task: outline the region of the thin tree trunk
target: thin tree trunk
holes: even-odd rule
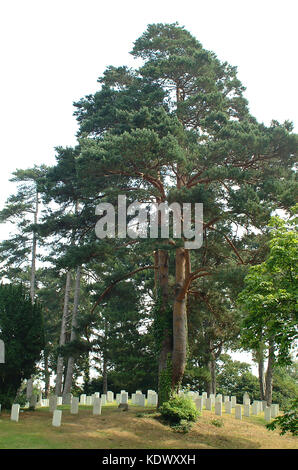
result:
[[[172,391],[178,391],[184,372],[186,364],[187,348],[187,322],[186,299],[186,293],[182,293],[185,281],[186,271],[186,254],[184,248],[176,248],[176,288],[173,312],[173,343],[172,366]]]
[[[103,394],[107,394],[108,387],[107,374],[107,362],[105,354],[104,353],[103,360]]]
[[[35,293],[35,289],[36,267],[36,260],[37,242],[37,238],[35,228],[33,231],[32,247],[31,254],[32,255],[31,262],[31,266],[30,289],[30,296],[32,304],[34,303]],[[29,401],[33,391],[33,375],[27,381],[26,396]],[[39,199],[39,195],[37,191],[36,192],[35,203],[34,219],[33,221],[36,225],[38,221]]]
[[[168,298],[169,294],[168,283],[168,253],[164,250],[158,250],[158,263],[159,279],[160,291],[162,299],[161,309],[159,313],[162,317],[163,316],[168,314]],[[168,358],[172,351],[172,334],[167,325],[162,333],[163,338],[159,358],[159,377],[163,370],[167,368],[167,362]]]
[[[267,405],[270,406],[272,403],[273,380],[273,367],[275,359],[274,350],[274,345],[273,341],[269,341],[268,357],[268,361],[266,374],[265,381],[266,386],[265,395],[265,400],[267,401]]]
[[[212,392],[214,394],[216,394],[216,362],[213,358],[211,361],[211,374]]]
[[[44,389],[45,398],[48,398],[50,390],[50,379],[49,364],[48,355],[46,351],[44,351],[44,380],[45,384]]]
[[[264,349],[261,345],[258,351],[256,351],[256,357],[258,365],[258,373],[259,383],[260,393],[260,397],[262,401],[265,400],[265,390],[266,386],[265,381],[264,362]]]
[[[61,347],[65,345],[65,338],[67,325],[68,313],[69,298],[71,285],[71,273],[69,270],[66,275],[65,293],[64,298],[64,305],[61,326],[61,331],[60,335],[59,346]],[[59,355],[57,362],[57,370],[55,390],[55,394],[58,396],[62,396],[62,382],[63,374],[64,360],[63,356]]]
[[[71,331],[70,342],[74,341],[77,337],[77,322],[80,290],[81,272],[81,268],[82,267],[78,266],[76,272],[76,276],[74,296],[73,312],[72,316]],[[75,361],[73,356],[70,356],[68,359],[66,377],[65,382],[63,393],[64,400],[71,391],[73,375]]]

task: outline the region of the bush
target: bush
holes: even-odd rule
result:
[[[288,411],[283,415],[276,418],[270,423],[266,425],[267,429],[272,430],[279,428],[280,430],[280,434],[283,435],[287,432],[291,433],[294,436],[298,436],[298,399],[295,399],[292,404]]]
[[[174,425],[181,424],[182,421],[192,422],[196,421],[199,414],[192,399],[188,397],[180,396],[176,395],[171,398],[166,402],[163,403],[159,410],[163,418],[169,423]]]

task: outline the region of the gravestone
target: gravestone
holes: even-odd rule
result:
[[[222,416],[222,401],[219,401],[215,402],[215,414],[219,416]]]
[[[19,417],[20,405],[18,404],[13,404],[11,410],[11,420],[17,422],[19,421]]]
[[[231,401],[227,401],[226,403],[225,401],[225,411],[227,414],[231,414],[232,412],[232,405]]]
[[[254,401],[252,405],[252,415],[258,415],[259,413],[259,403],[258,401]]]
[[[101,405],[104,406],[106,405],[107,399],[107,398],[106,394],[102,394],[101,397]]]
[[[235,418],[241,420],[242,420],[242,409],[241,405],[235,405]]]
[[[107,394],[107,402],[109,403],[113,403],[114,399],[114,392],[110,391],[108,391]]]
[[[222,394],[217,394],[216,399],[215,401],[218,402],[222,402]]]
[[[100,393],[99,392],[95,392],[94,395],[95,398],[100,398]],[[109,392],[108,391],[108,393],[109,393]]]
[[[133,405],[136,405],[136,395],[134,392],[131,397],[131,401]]]
[[[250,398],[248,393],[246,391],[243,396],[243,404],[246,405],[250,405]]]
[[[70,413],[73,414],[78,414],[79,408],[79,397],[73,397],[71,402]]]
[[[277,404],[272,404],[271,407],[271,418],[276,418],[278,416],[279,412],[279,405]]]
[[[230,401],[230,397],[228,396],[224,396],[224,403],[229,402]]]
[[[212,398],[206,398],[206,410],[212,411],[210,410],[212,410],[212,406],[213,402]]]
[[[50,395],[49,402],[49,410],[50,412],[54,412],[56,410],[57,406],[57,396],[53,395],[51,397]]]
[[[203,400],[200,396],[199,398],[195,398],[195,400],[194,400],[197,410],[202,411],[203,407]]]
[[[215,400],[215,394],[209,394],[209,398],[210,398],[214,400]]]
[[[121,399],[121,394],[116,394],[116,402],[119,406]]]
[[[0,340],[0,363],[4,364],[5,362],[5,345],[3,340]]]
[[[236,396],[231,396],[231,404],[232,408],[236,408],[235,407],[237,403],[237,401]]]
[[[264,417],[265,421],[270,421],[271,419],[271,407],[266,406],[266,408],[264,410]]]
[[[207,392],[202,392],[202,396],[203,398],[207,398]]]
[[[61,426],[62,412],[62,410],[55,410],[53,413],[52,426],[59,427]]]
[[[82,405],[86,405],[86,394],[81,394],[80,397],[80,404]]]
[[[244,407],[244,415],[245,417],[249,417],[250,415],[250,406],[249,404],[245,404]]]
[[[122,392],[121,391],[120,399],[120,403],[123,404],[128,404],[128,392],[124,392],[126,391]]]
[[[158,402],[158,396],[156,392],[152,392],[154,393],[150,393],[148,396],[147,402],[148,406],[157,406]]]
[[[93,408],[93,415],[101,415],[101,400],[103,399],[96,397],[94,397]]]
[[[62,396],[58,396],[57,399],[57,406],[61,406],[62,404]]]
[[[92,404],[92,397],[91,396],[87,396],[86,399],[86,404],[87,406],[91,406]]]
[[[145,405],[145,395],[141,393],[136,393],[135,402],[136,400],[136,405],[139,406],[144,407]]]

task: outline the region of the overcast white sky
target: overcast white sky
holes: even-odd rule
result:
[[[98,88],[97,79],[108,65],[133,65],[134,61],[129,54],[134,42],[144,31],[149,23],[164,22],[171,23],[177,21],[193,34],[206,49],[213,50],[220,59],[238,67],[238,76],[247,88],[246,95],[249,101],[251,111],[259,120],[269,124],[272,118],[283,122],[286,118],[298,123],[296,100],[297,66],[297,2],[293,0],[179,0],[125,0],[104,1],[98,0],[2,0],[0,10],[1,72],[0,76],[1,104],[0,116],[1,148],[0,207],[15,188],[8,180],[15,168],[24,168],[43,163],[54,164],[54,146],[75,145],[76,122],[73,116],[73,102]],[[6,236],[6,229],[1,227],[0,239]]]

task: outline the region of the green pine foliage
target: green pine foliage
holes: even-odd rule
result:
[[[5,363],[0,365],[0,402],[5,409],[12,404],[16,396],[18,390],[23,380],[29,378],[34,373],[37,363],[41,356],[41,352],[45,345],[44,340],[44,333],[43,318],[41,306],[37,303],[32,304],[30,295],[22,285],[1,284],[0,287],[0,338],[5,342]]]

